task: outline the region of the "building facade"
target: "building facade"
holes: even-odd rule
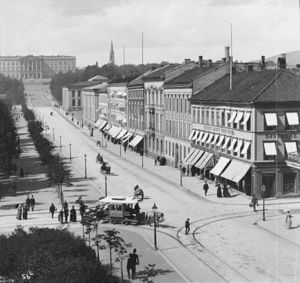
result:
[[[76,67],[76,56],[43,56],[45,55],[39,56],[27,55],[29,56],[0,56],[0,71],[3,75],[12,77],[13,78],[26,80],[27,79],[48,79],[61,72],[75,71]]]
[[[198,165],[202,158],[200,154],[206,153],[212,157],[208,167],[200,173],[236,188],[250,195],[254,193],[258,196],[262,196],[263,192],[265,197],[275,197],[300,194],[300,176],[298,168],[289,163],[289,155],[298,153],[298,143],[300,136],[299,120],[300,92],[300,83],[296,75],[287,70],[270,70],[252,71],[234,74],[232,78],[232,87],[230,91],[229,76],[225,76],[210,86],[192,96],[191,100],[192,116],[192,132],[190,136],[191,146],[199,152],[195,157],[189,156],[187,161],[197,173]]]

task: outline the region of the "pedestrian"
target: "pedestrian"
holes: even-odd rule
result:
[[[29,195],[28,195],[25,202],[28,207],[29,209],[30,207],[30,205],[31,201]]]
[[[228,198],[226,197],[230,197],[230,195],[226,185],[224,185],[223,190],[223,197]]]
[[[32,211],[34,211],[35,203],[35,199],[33,195],[32,194],[30,201],[30,206]]]
[[[127,267],[128,277],[130,278],[129,270],[131,269],[132,275],[132,279],[134,279],[136,271],[136,265],[139,265],[139,258],[137,254],[136,253],[137,250],[134,247],[133,253],[129,255],[129,269],[128,266],[128,261],[127,263]]]
[[[23,207],[23,215],[22,215],[24,220],[27,220],[28,215],[29,205],[28,207],[26,203]]]
[[[17,220],[21,220],[22,218],[22,207],[23,205],[22,204],[18,204],[17,207],[18,208],[17,213],[17,218],[16,216]]]
[[[138,203],[139,202],[137,202],[134,207],[135,213],[138,215],[140,211],[140,207]]]
[[[292,227],[292,217],[294,216],[292,216],[290,211],[287,211],[286,219],[285,223],[286,221],[287,229],[291,229]]]
[[[68,205],[67,201],[65,201],[63,207],[64,209],[68,209]]]
[[[63,224],[64,211],[65,210],[61,209],[58,215],[58,219],[61,224]]]
[[[218,198],[222,197],[222,190],[220,184],[217,184],[217,196]]]
[[[70,221],[72,222],[76,222],[77,218],[76,211],[73,205],[72,208],[70,211]]]
[[[14,181],[13,188],[14,193],[16,196],[17,192],[17,185],[16,181]]]
[[[258,200],[256,196],[254,195],[256,194],[253,194],[251,202],[253,209],[254,212],[256,212],[256,207],[258,204]]]
[[[154,165],[157,165],[157,160],[155,156],[154,161]]]
[[[83,220],[83,216],[85,212],[86,207],[82,201],[80,204],[80,209],[79,207],[81,218],[81,220]]]
[[[53,218],[54,214],[57,209],[56,208],[54,204],[52,203],[50,207],[49,206],[49,211],[51,214],[53,220]]]
[[[186,173],[188,177],[190,173],[190,165],[188,163]]]
[[[65,222],[67,223],[68,222],[69,210],[70,209],[66,208],[64,210]]]
[[[20,168],[20,177],[24,177],[24,169],[22,168]]]
[[[207,192],[209,189],[209,184],[208,186],[207,182],[206,180],[203,186],[203,189],[205,193],[205,196],[207,196]]]
[[[188,235],[190,231],[190,220],[188,217],[187,220],[185,222],[185,234]]]

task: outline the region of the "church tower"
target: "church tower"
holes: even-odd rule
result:
[[[110,52],[109,63],[113,65],[115,65],[115,59],[113,46],[113,42],[111,40],[111,47]]]

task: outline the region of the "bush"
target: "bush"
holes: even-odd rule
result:
[[[84,240],[75,236],[66,230],[61,230],[45,228],[31,228],[28,233],[18,227],[13,234],[9,236],[0,236],[0,274],[7,278],[16,280],[16,282],[21,282],[26,275],[30,277],[30,282],[37,282],[41,283],[46,282],[65,282],[79,283],[90,282],[117,282],[117,278],[110,275],[108,267],[103,265],[97,261],[95,254],[92,248],[86,246]]]

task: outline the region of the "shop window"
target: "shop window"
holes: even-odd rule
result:
[[[272,197],[276,196],[275,195],[275,182],[276,176],[275,178],[275,173],[270,173],[266,174],[262,174],[262,185],[264,185],[266,190],[265,191],[265,195],[264,193],[265,198]]]
[[[284,172],[283,175],[283,194],[292,193],[296,192],[295,191],[296,177],[296,173],[292,172]]]

